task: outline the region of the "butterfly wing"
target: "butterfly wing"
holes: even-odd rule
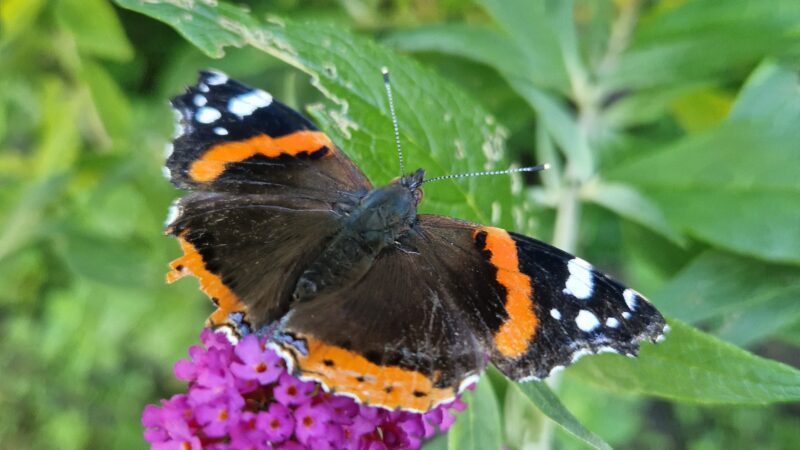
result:
[[[217,306],[217,310],[209,317],[208,326],[217,327],[230,324],[230,329],[242,333],[241,327],[253,324],[267,324],[284,315],[289,309],[293,284],[287,280],[296,280],[302,271],[324,247],[327,239],[341,229],[339,215],[321,202],[298,198],[274,198],[267,195],[249,195],[222,193],[195,192],[179,200],[175,206],[179,212],[167,229],[168,233],[178,238],[183,252],[182,256],[171,262],[167,281],[172,282],[186,275],[194,275],[199,279],[201,288]],[[230,323],[231,313],[238,313],[238,324]]]
[[[277,101],[264,91],[248,87],[218,72],[201,72],[197,84],[171,101],[180,118],[179,133],[167,162],[170,178],[176,186],[193,192],[173,204],[166,232],[178,238],[184,255],[172,262],[167,281],[174,281],[189,273],[199,278],[201,289],[209,295],[219,308],[209,319],[210,326],[230,325],[233,330],[252,323],[268,323],[287,312],[292,287],[287,280],[297,279],[299,273],[322,248],[327,240],[341,229],[342,210],[350,207],[372,186],[355,165],[303,116]],[[240,323],[230,324],[230,317],[236,318]]]
[[[415,231],[402,238],[398,246],[383,252],[364,279],[340,293],[293,306],[274,344],[300,376],[323,383],[328,389],[353,396],[368,404],[419,411],[423,411],[452,398],[475,380],[489,361],[516,381],[547,377],[555,368],[568,365],[584,354],[608,351],[636,355],[640,341],[659,339],[666,327],[662,316],[639,294],[617,283],[574,256],[525,236],[444,217],[421,215]]]
[[[307,302],[294,305],[275,340],[275,345],[299,377],[317,381],[336,393],[353,396],[363,403],[394,409],[424,411],[450,400],[480,374],[487,361],[479,341],[466,320],[453,306],[456,301],[451,280],[417,250],[394,248],[381,254],[368,272],[360,281],[338,293],[319,297]]]
[[[483,336],[493,364],[504,373],[515,380],[541,379],[547,377],[552,371],[569,365],[585,354],[612,352],[635,356],[642,340],[658,341],[668,328],[661,314],[640,294],[612,279],[581,259],[545,243],[523,235],[443,217],[421,215],[420,222],[431,238],[431,250],[441,265],[453,274],[490,271],[495,279],[489,283],[492,293],[474,291],[473,295],[463,295],[460,307],[466,311],[478,311],[482,320],[481,329],[490,333]]]
[[[197,84],[170,101],[179,115],[178,136],[174,139],[173,148],[166,165],[171,181],[182,189],[244,193],[291,193],[318,199],[337,200],[342,194],[368,190],[372,185],[354,163],[305,117],[276,100],[267,92],[244,85],[218,72],[201,72]]]

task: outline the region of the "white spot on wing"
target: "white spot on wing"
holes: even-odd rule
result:
[[[557,320],[561,320],[561,316],[562,318],[560,311],[557,309],[553,308],[550,312],[551,317],[552,317]]]
[[[622,313],[622,317],[627,320],[631,318],[631,314],[627,311]]]
[[[599,326],[600,323],[598,319],[594,314],[587,310],[580,310],[578,314],[575,319],[575,321],[579,329],[586,332],[590,332]]]
[[[585,261],[579,258],[574,258],[568,262],[567,267],[570,275],[566,282],[563,292],[583,300],[590,298],[593,291],[593,282],[592,266]]]
[[[164,152],[164,158],[167,159],[171,156],[174,150],[174,145],[171,143],[169,143],[165,145]]]
[[[616,328],[618,327],[620,323],[617,319],[612,317],[613,318],[608,318],[606,321],[606,326],[610,327],[611,328]]]
[[[637,302],[637,296],[636,292],[629,288],[624,290],[623,297],[628,307],[631,311],[635,310]]]
[[[199,108],[195,114],[195,118],[199,123],[208,124],[213,122],[217,120],[221,117],[221,112],[215,108],[207,107]]]
[[[166,179],[170,180],[171,178],[171,172],[168,167],[164,166],[161,167],[162,173],[162,174]]]
[[[173,113],[175,118],[175,129],[173,134],[173,138],[177,138],[185,134],[185,128],[183,122],[183,116],[179,110],[173,109]]]
[[[241,118],[250,115],[257,109],[269,106],[272,102],[272,97],[269,93],[257,89],[232,98],[228,102],[228,110]]]
[[[200,107],[205,106],[207,103],[207,98],[204,96],[200,94],[196,94],[193,98],[193,102],[195,106]]]
[[[205,93],[205,92],[209,92],[210,89],[209,88],[205,83],[199,83],[198,86],[198,90]]]
[[[604,346],[597,349],[596,354],[609,353],[613,353],[618,354],[619,352],[618,350],[612,347],[608,346]]]
[[[474,384],[478,382],[480,378],[480,374],[471,374],[461,381],[458,388],[458,393],[460,393]]]
[[[168,214],[165,222],[165,226],[168,226],[176,220],[180,214],[180,210],[178,205],[178,201],[176,199],[170,206],[168,210]]]
[[[216,127],[212,130],[215,134],[223,136],[228,135],[228,131],[226,128],[220,127]]]
[[[215,329],[213,332],[223,334],[232,345],[236,345],[239,341],[239,337],[231,327],[226,325],[222,325]]]
[[[208,85],[214,86],[223,84],[228,81],[228,76],[220,72],[214,72],[205,80]]]
[[[591,351],[584,349],[580,349],[582,350],[579,350],[574,353],[573,354],[571,358],[571,363],[574,363],[583,357],[589,355],[593,354],[592,353]]]

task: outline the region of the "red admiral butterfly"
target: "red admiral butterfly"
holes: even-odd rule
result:
[[[642,340],[659,341],[667,327],[661,314],[639,294],[595,270],[589,263],[537,240],[505,230],[441,216],[416,214],[425,180],[423,169],[403,176],[386,186],[375,188],[355,164],[306,118],[273,98],[268,92],[248,87],[217,72],[202,72],[196,85],[171,100],[180,117],[180,129],[166,166],[171,183],[191,192],[174,203],[166,231],[177,238],[185,254],[171,263],[170,283],[190,273],[218,307],[208,320],[208,326],[226,329],[234,338],[252,332],[270,335],[272,344],[299,378],[318,381],[328,389],[371,405],[422,412],[449,400],[475,381],[489,362],[513,380],[540,379],[586,354],[610,351],[635,356]]]

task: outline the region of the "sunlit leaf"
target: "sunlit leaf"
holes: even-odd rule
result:
[[[758,69],[748,82],[725,122],[714,130],[686,138],[631,162],[612,169],[607,176],[636,185],[658,203],[673,227],[686,231],[697,238],[734,251],[778,262],[800,263],[800,235],[794,231],[800,221],[800,210],[791,206],[800,203],[800,179],[797,175],[800,159],[796,143],[800,141],[800,132],[795,125],[800,119],[800,93],[797,89],[797,75],[789,68],[767,62]],[[751,109],[757,109],[758,113],[744,113]]]
[[[670,321],[672,331],[666,335],[666,341],[657,345],[643,344],[639,358],[633,359],[615,355],[603,355],[581,360],[571,371],[586,381],[620,392],[650,395],[681,401],[702,403],[763,404],[778,402],[800,401],[800,371],[784,364],[759,357],[677,321]]]
[[[503,443],[502,438],[500,419],[500,414],[495,395],[488,377],[483,377],[474,391],[470,392],[464,396],[464,400],[468,405],[467,409],[458,415],[458,419],[448,433],[448,450],[479,450],[500,449]]]
[[[800,270],[794,267],[768,264],[748,258],[715,251],[707,251],[699,256],[680,272],[654,299],[664,312],[681,320],[698,324],[714,319],[719,328],[715,333],[728,341],[743,345],[776,332],[781,328],[800,320]]]
[[[133,49],[130,44],[111,4],[103,0],[62,0],[57,3],[56,14],[58,19],[71,33],[79,50],[88,55],[93,55],[119,61],[129,60],[133,55]]]
[[[547,385],[542,382],[536,381],[524,383],[510,383],[509,389],[514,389],[534,404],[535,404],[540,411],[546,415],[566,431],[596,449],[612,449],[609,445],[598,436],[585,428],[564,406]]]
[[[587,185],[584,189],[583,194],[584,198],[608,209],[630,220],[646,227],[660,234],[675,243],[680,245],[685,241],[669,224],[658,206],[631,186],[620,183],[597,182]]]

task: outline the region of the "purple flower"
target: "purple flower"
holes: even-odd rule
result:
[[[262,385],[271,383],[277,379],[281,375],[282,369],[281,359],[273,352],[266,349],[258,340],[254,335],[248,335],[241,340],[237,345],[234,351],[236,355],[243,363],[234,362],[230,368],[235,375],[244,380],[256,380]]]
[[[313,383],[308,382],[304,382],[293,377],[289,373],[285,372],[279,377],[279,384],[275,387],[274,392],[275,399],[284,404],[289,405],[299,405],[306,402],[310,399],[315,387]]]
[[[235,346],[223,335],[204,330],[201,336],[202,346],[192,346],[189,350],[190,359],[177,362],[173,370],[176,378],[188,382],[188,392],[161,401],[161,405],[146,405],[141,417],[145,438],[156,450],[242,450],[281,449],[285,450],[326,449],[379,450],[420,448],[424,440],[451,427],[456,418],[451,411],[461,411],[467,406],[457,399],[423,414],[387,410],[358,404],[351,398],[325,393],[318,384],[297,379],[289,374],[279,356],[265,345],[267,340],[248,335]]]
[[[289,408],[280,403],[272,403],[266,412],[260,412],[257,421],[258,428],[264,431],[270,442],[281,442],[289,438],[294,431],[295,421],[291,411]]]
[[[311,438],[324,436],[331,418],[331,414],[329,408],[323,402],[312,406],[309,402],[301,405],[295,410],[294,415],[296,422],[296,429],[295,433],[301,443],[309,444]]]

